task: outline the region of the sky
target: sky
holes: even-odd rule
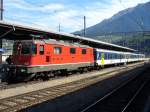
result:
[[[116,13],[122,10],[127,8],[136,6],[137,4],[149,2],[150,0],[3,0],[4,2],[4,20],[15,21],[31,25],[40,25],[41,27],[45,27],[53,30],[58,31],[59,27],[59,23],[60,25],[60,31],[69,33],[83,29],[83,17],[86,16],[86,27],[89,27],[94,25],[100,22],[105,19],[107,19],[114,15]]]

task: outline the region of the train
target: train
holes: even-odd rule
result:
[[[85,70],[90,70],[99,68],[103,67],[107,65],[116,65],[129,63],[133,62],[142,61],[144,60],[145,56],[144,54],[139,54],[128,52],[119,51],[102,49],[100,48],[94,48],[87,45],[83,45],[79,43],[71,43],[63,41],[59,41],[51,39],[37,39],[35,40],[19,40],[14,42],[13,48],[13,52],[11,56],[11,60],[8,65],[7,63],[5,66],[3,70],[7,75],[9,81],[10,80],[14,79],[27,81],[35,78],[42,77],[43,79],[47,79],[51,76],[53,76],[56,74],[61,73],[66,74],[71,71],[77,70],[81,72]]]

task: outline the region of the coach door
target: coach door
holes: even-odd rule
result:
[[[104,63],[104,53],[105,52],[101,53],[101,64],[103,67]]]

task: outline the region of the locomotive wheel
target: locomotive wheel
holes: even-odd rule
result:
[[[69,71],[65,70],[62,70],[61,73],[63,76],[69,76]]]
[[[41,73],[42,77],[42,80],[45,81],[49,80],[50,76],[49,78],[48,73]]]
[[[23,78],[23,82],[24,81],[26,82],[32,80],[36,75],[36,73],[31,73],[33,74],[29,74],[27,77]]]
[[[86,67],[87,68],[83,68],[84,73],[88,72],[88,68]]]
[[[92,68],[90,67],[88,67],[88,71],[92,71]]]
[[[13,74],[9,72],[5,74],[5,81],[9,84],[15,82],[15,78]]]
[[[83,68],[79,68],[79,70],[80,74],[84,73],[84,72]]]
[[[6,82],[9,84],[14,83],[18,83],[24,80],[23,79],[21,76],[20,78],[18,74],[14,74],[10,72],[9,71],[6,75]]]

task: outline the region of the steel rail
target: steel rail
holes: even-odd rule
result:
[[[5,82],[0,83],[0,91],[6,89],[14,88],[18,87],[25,86],[32,84],[34,84],[38,83],[43,82],[42,80],[38,80],[38,82],[36,79],[35,81],[23,82],[16,83],[8,84]],[[64,76],[56,76],[58,77],[50,78],[48,81],[52,80],[55,80],[60,79],[66,77]],[[87,72],[90,73],[94,73],[98,71],[97,69],[96,71],[94,70],[92,71]],[[78,74],[79,73],[75,73],[75,74],[69,76],[73,76]],[[135,65],[130,65],[130,67],[137,66]],[[103,70],[110,69],[108,68],[103,68],[105,69],[101,69]],[[118,67],[122,67],[122,69],[124,67],[125,67],[124,65],[123,67],[122,66],[118,66]],[[121,69],[119,68],[115,69],[116,67],[114,69],[116,70]],[[87,74],[85,73],[84,73],[82,74]],[[112,71],[113,71],[113,70],[112,69]],[[103,74],[102,73],[102,75],[103,75]]]
[[[147,83],[148,83],[150,79],[147,79],[140,87],[129,101],[122,111],[120,112],[125,112],[126,110],[136,97],[142,90]]]
[[[60,96],[76,91],[98,82],[101,80],[102,80],[101,75],[100,76],[96,76],[91,78],[91,77],[83,79],[76,81],[61,85],[45,89],[32,92],[19,95],[3,99],[0,100],[1,104],[0,105],[0,111],[7,112],[11,111],[18,110],[28,107],[32,105],[40,103],[47,100],[53,99]],[[117,73],[123,72],[123,70],[126,71],[125,69],[125,67],[117,71]],[[108,74],[115,72],[116,74],[116,70],[112,71],[109,73],[108,72],[104,74]],[[130,69],[127,70],[131,70],[132,66]],[[135,67],[134,65],[133,69]]]
[[[104,96],[90,105],[81,111],[79,112],[86,112],[86,111],[100,102],[114,93],[121,88],[126,85],[133,80],[139,76],[136,76],[123,83],[118,87],[114,89],[110,92],[108,93]]]
[[[136,75],[135,77],[133,77],[127,81],[123,83],[118,87],[112,90],[112,91],[108,93],[104,96],[93,103],[82,110],[79,112],[85,112],[92,108],[93,107],[97,104],[101,102],[102,101],[103,101],[114,93],[118,91],[120,89],[127,85],[129,85],[127,84],[131,82],[135,79],[138,78],[140,74]],[[143,88],[145,85],[150,79],[146,79],[148,80],[144,81],[144,83],[142,83],[140,87],[135,93],[133,96],[125,106],[121,112],[125,112],[125,111],[131,103]]]

